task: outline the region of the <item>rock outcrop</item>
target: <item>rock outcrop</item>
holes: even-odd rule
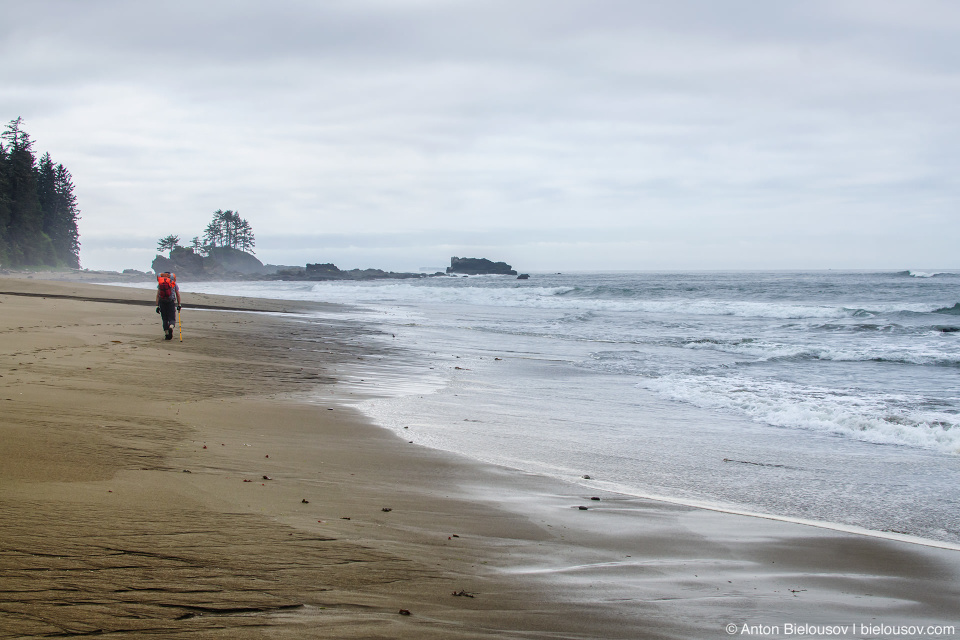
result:
[[[466,258],[452,257],[450,266],[445,270],[449,274],[482,275],[492,274],[499,275],[517,275],[517,271],[513,270],[512,266],[504,262],[493,262],[485,258]]]
[[[342,270],[332,263],[320,263],[312,264],[308,263],[305,268],[301,267],[286,268],[278,270],[275,274],[268,276],[268,279],[297,280],[317,281],[328,280],[361,280],[384,279],[405,279],[426,277],[426,274],[403,272],[389,272],[378,269],[362,269]]]
[[[251,254],[235,249],[223,247],[212,248],[206,256],[197,253],[191,248],[175,247],[167,257],[158,254],[151,265],[155,273],[166,272],[176,273],[179,280],[284,280],[301,281],[403,279],[443,276],[442,271],[434,274],[384,271],[380,269],[360,269],[342,270],[332,263],[308,263],[305,267],[291,266],[265,265]],[[479,258],[455,258],[451,259],[451,267],[446,269],[447,274],[491,274],[518,275],[509,264]]]
[[[234,272],[246,275],[257,275],[265,273],[265,266],[261,261],[251,254],[240,250],[227,247],[216,247],[210,249],[208,254],[205,259],[207,263],[212,263],[229,272]]]
[[[267,275],[276,272],[277,267],[266,266],[251,254],[228,247],[213,247],[207,256],[200,255],[190,248],[175,247],[167,257],[159,255],[153,260],[152,267],[155,273],[166,272],[174,272],[181,278],[196,280],[234,279],[246,277]]]

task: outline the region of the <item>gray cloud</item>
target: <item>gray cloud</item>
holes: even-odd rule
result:
[[[441,0],[339,2],[289,2],[32,2],[10,7],[0,31],[0,99],[12,116],[23,115],[36,142],[73,171],[83,212],[84,265],[120,267],[130,265],[96,263],[98,238],[199,234],[214,208],[233,208],[249,219],[261,238],[261,258],[275,263],[295,254],[293,237],[354,238],[355,266],[395,266],[405,248],[412,254],[449,247],[537,251],[545,267],[616,261],[610,267],[706,267],[847,266],[853,254],[866,266],[956,266],[959,135],[953,112],[959,100],[960,12],[950,3],[842,2],[456,2]],[[727,249],[736,240],[745,243],[754,258]],[[316,250],[348,251],[319,242]]]

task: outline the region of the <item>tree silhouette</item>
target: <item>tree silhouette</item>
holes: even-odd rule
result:
[[[79,267],[79,233],[77,227],[79,214],[71,175],[62,164],[56,164],[46,152],[38,163],[33,151],[33,142],[23,128],[23,120],[19,117],[9,122],[0,137],[0,263],[12,266],[41,265]]]
[[[79,268],[79,252],[80,246],[77,225],[79,215],[71,173],[61,164],[54,165],[48,152],[41,158],[39,171],[38,192],[42,213],[43,232],[50,238],[56,258],[60,262],[72,268]]]
[[[171,234],[158,240],[157,250],[160,252],[170,251],[179,246],[180,238],[176,235]]]
[[[73,268],[80,268],[79,255],[80,247],[78,225],[80,211],[77,206],[77,200],[73,192],[74,186],[71,173],[61,164],[56,164],[55,190],[58,201],[57,213],[51,238],[58,256]]]
[[[68,255],[58,256],[46,228],[46,212],[42,201],[55,195],[55,174],[52,161],[46,153],[42,166],[38,167],[33,150],[33,142],[22,126],[23,120],[19,117],[9,122],[0,139],[0,262],[14,266],[31,265],[57,266],[73,262]],[[76,229],[76,208],[73,200],[72,216],[65,224],[72,224],[74,233]]]
[[[238,213],[231,210],[218,210],[213,213],[213,218],[204,230],[204,247],[208,249],[219,247],[227,247],[252,253],[255,245],[255,240],[252,228],[248,222],[240,217]]]
[[[254,253],[255,240],[251,225],[245,220],[242,220],[237,233],[237,248],[245,252]]]

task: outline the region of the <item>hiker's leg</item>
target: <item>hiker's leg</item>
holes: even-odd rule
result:
[[[175,302],[162,300],[160,302],[161,316],[164,332],[171,331],[176,324],[176,307]]]

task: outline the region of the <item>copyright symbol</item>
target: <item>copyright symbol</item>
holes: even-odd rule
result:
[[[726,632],[730,635],[733,635],[737,633],[738,627],[737,625],[733,623],[728,623],[725,628]]]

